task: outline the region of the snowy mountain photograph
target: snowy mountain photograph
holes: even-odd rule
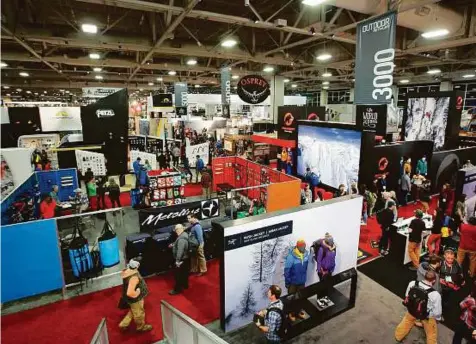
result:
[[[405,141],[426,140],[434,141],[434,150],[441,150],[444,146],[450,101],[450,97],[441,97],[439,98],[427,97],[425,98],[409,98],[407,106],[407,118],[405,124]]]
[[[361,141],[361,133],[357,131],[344,129],[309,126],[300,125],[298,135],[298,146],[297,169],[298,175],[304,176],[308,167],[314,172],[320,175],[321,182],[337,189],[343,183],[348,189],[353,181],[357,182],[358,178]]]

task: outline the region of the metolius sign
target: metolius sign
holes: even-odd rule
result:
[[[257,104],[265,101],[270,94],[270,87],[268,82],[262,77],[258,75],[249,75],[245,76],[239,80],[237,88],[237,93],[240,98],[245,102],[251,104]]]
[[[364,22],[357,26],[356,62],[355,69],[355,104],[386,104],[390,103],[393,95],[392,89],[394,68],[396,24],[397,17],[396,12],[389,12],[381,16]]]
[[[148,232],[171,225],[187,222],[187,215],[197,215],[198,219],[205,219],[218,217],[220,214],[219,200],[217,198],[201,201],[191,202],[165,207],[143,209],[139,211],[139,216],[140,232]]]

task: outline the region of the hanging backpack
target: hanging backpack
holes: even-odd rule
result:
[[[79,224],[76,220],[75,229],[73,234],[73,238],[68,247],[69,255],[74,277],[82,277],[93,268],[93,263],[87,239],[83,236],[81,231],[79,228]]]
[[[281,309],[277,307],[271,307],[267,309],[266,318],[268,317],[271,312],[275,312],[279,314],[281,319],[281,323],[276,333],[281,339],[285,339],[289,331],[291,325],[289,320],[284,309]]]
[[[407,307],[408,312],[418,320],[424,320],[428,319],[429,312],[428,311],[428,302],[429,298],[428,297],[429,293],[433,292],[435,290],[432,288],[426,289],[419,287],[419,283],[420,282],[416,281],[414,286],[410,290],[407,296],[402,303]]]
[[[104,226],[101,235],[98,239],[98,243],[101,262],[104,267],[111,267],[118,264],[120,262],[119,249],[119,242],[118,238],[116,234],[107,220],[105,220]]]

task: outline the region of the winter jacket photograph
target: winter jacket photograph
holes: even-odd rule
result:
[[[317,272],[321,272],[321,269],[331,274],[333,273],[335,268],[336,251],[335,247],[333,250],[329,249],[330,248],[325,245],[321,245],[318,250],[316,257],[317,268]]]
[[[309,252],[306,250],[303,254],[295,247],[290,250],[286,259],[284,271],[285,283],[286,287],[293,285],[305,285],[306,281],[307,270],[309,258]]]

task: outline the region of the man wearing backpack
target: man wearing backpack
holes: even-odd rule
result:
[[[204,275],[207,271],[207,267],[204,252],[204,242],[203,229],[197,218],[196,214],[192,214],[187,216],[188,221],[191,225],[190,230],[190,244],[192,252],[191,252],[191,273],[197,273],[199,277]],[[195,243],[199,245],[195,249]]]
[[[309,167],[306,169],[305,180],[310,186],[311,193],[312,197],[312,202],[316,201],[315,200],[315,188],[320,184],[320,180],[319,175],[311,171],[311,170]]]
[[[421,321],[426,335],[426,344],[437,344],[437,320],[441,320],[442,311],[441,296],[433,287],[436,280],[436,275],[434,271],[427,271],[423,282],[411,281],[408,286],[406,293],[406,297],[403,303],[407,308],[407,312],[398,326],[395,331],[395,338],[399,343],[407,336],[417,321]]]
[[[265,334],[266,338],[268,344],[277,344],[281,343],[281,336],[283,335],[284,323],[285,322],[283,310],[284,307],[282,301],[279,299],[281,295],[282,291],[280,287],[276,285],[271,285],[267,293],[268,299],[271,301],[267,309],[258,313],[262,317],[264,317],[264,325],[259,324],[258,327]]]

